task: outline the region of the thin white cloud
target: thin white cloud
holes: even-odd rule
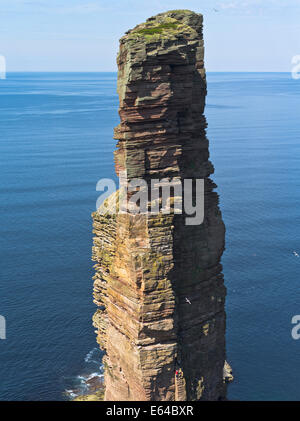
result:
[[[105,3],[110,7],[112,3],[99,0],[88,2],[84,0],[16,0],[1,0],[1,12],[8,12],[23,13],[35,11],[36,12],[45,12],[43,11],[58,13],[90,13],[105,10]]]
[[[233,9],[237,8],[237,2],[235,2],[223,3],[225,2],[221,3],[220,2],[219,7],[224,10],[229,9]]]
[[[100,5],[102,4],[94,2],[89,3],[83,2],[85,3],[79,3],[72,6],[66,7],[58,7],[57,10],[60,13],[89,13],[101,11],[106,10],[106,8]]]
[[[251,10],[255,11],[255,8],[260,7],[266,10],[270,10],[285,7],[291,7],[300,6],[300,0],[285,0],[284,5],[283,4],[283,0],[223,0],[218,2],[218,7],[223,10]]]
[[[246,1],[236,0],[230,0],[228,1],[222,1],[219,5],[220,8],[224,10],[229,9],[245,9],[253,7],[262,4],[262,0],[250,0]],[[264,3],[266,3],[270,0],[264,0]]]

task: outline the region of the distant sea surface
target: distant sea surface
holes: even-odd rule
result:
[[[92,232],[91,216],[99,193],[95,188],[99,178],[114,178],[113,153],[116,142],[113,138],[113,127],[119,123],[115,73],[10,73],[6,80],[0,80],[0,155],[1,159],[0,312],[7,319],[7,340],[0,340],[0,400],[63,400],[84,389],[88,378],[101,375],[101,359],[91,321],[95,307],[92,301],[93,264],[91,260]],[[236,379],[229,389],[229,398],[243,400],[300,400],[300,342],[291,338],[291,318],[300,313],[300,259],[292,253],[300,253],[300,81],[293,80],[288,73],[208,73],[208,93],[206,110],[211,159],[215,167],[214,181],[218,184],[220,204],[227,230],[226,250],[222,259],[227,289],[227,353]]]

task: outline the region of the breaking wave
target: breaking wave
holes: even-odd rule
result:
[[[69,387],[65,389],[64,395],[69,399],[72,400],[79,396],[88,394],[92,394],[99,390],[103,385],[103,366],[101,362],[102,358],[101,352],[98,348],[94,348],[88,352],[84,359],[83,369],[81,374],[69,379],[68,383]]]

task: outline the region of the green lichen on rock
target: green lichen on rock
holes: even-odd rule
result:
[[[157,41],[161,39],[167,39],[175,37],[181,34],[186,34],[186,35],[194,33],[195,31],[192,27],[185,23],[182,19],[182,15],[190,11],[179,10],[175,11],[168,12],[164,14],[158,15],[154,18],[149,18],[146,22],[139,25],[129,32],[126,38],[131,41],[142,40],[149,42]]]
[[[72,401],[79,401],[77,402],[88,401],[103,401],[104,399],[104,395],[105,391],[103,387],[103,390],[98,391],[93,394],[87,395],[82,395],[77,397]]]

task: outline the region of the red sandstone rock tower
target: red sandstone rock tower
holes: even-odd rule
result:
[[[94,236],[93,258],[96,262],[95,268],[94,297],[99,308],[94,317],[98,343],[105,352],[104,362],[105,372],[105,400],[216,400],[224,398],[226,393],[223,377],[225,357],[225,290],[220,260],[224,247],[225,230],[218,204],[218,195],[214,190],[215,186],[209,177],[214,171],[209,159],[204,112],[206,89],[202,27],[203,16],[186,10],[178,10],[157,15],[131,30],[121,39],[118,60],[118,90],[120,102],[120,125],[114,130],[118,148],[115,156],[117,173],[126,170],[127,180],[142,178],[150,184],[152,179],[205,179],[205,210],[203,223],[195,226],[187,226],[185,215],[163,214],[153,215],[122,213],[110,214],[109,209],[116,193],[102,205],[108,210],[94,213]]]

